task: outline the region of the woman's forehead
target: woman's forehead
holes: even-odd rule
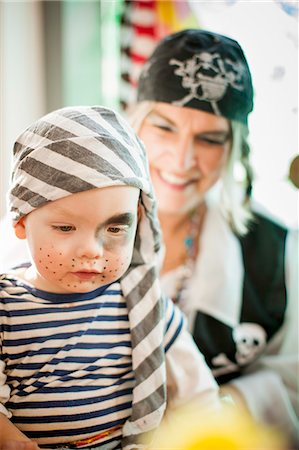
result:
[[[174,105],[167,103],[160,103],[156,103],[152,110],[147,117],[154,119],[159,119],[163,120],[167,122],[171,125],[180,127],[185,125],[185,123],[192,124],[196,128],[209,127],[226,131],[230,130],[230,122],[226,118],[209,113],[191,108],[183,107]]]

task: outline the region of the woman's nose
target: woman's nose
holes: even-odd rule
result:
[[[194,148],[192,139],[187,139],[189,140],[184,139],[177,142],[173,150],[173,159],[174,165],[176,170],[181,171],[186,171],[195,167],[196,163],[194,152]]]

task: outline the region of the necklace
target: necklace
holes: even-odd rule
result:
[[[176,272],[175,287],[175,295],[172,299],[174,303],[178,304],[184,310],[184,304],[186,301],[186,290],[188,282],[192,275],[194,268],[196,258],[198,253],[199,237],[204,216],[205,209],[205,205],[201,205],[193,210],[191,212],[189,216],[189,229],[187,234],[184,239],[184,246],[186,254],[186,258],[184,264],[181,265]]]

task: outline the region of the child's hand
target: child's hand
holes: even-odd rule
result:
[[[38,444],[32,441],[22,441],[10,440],[3,443],[0,450],[39,450]]]

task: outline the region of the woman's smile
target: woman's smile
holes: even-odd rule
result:
[[[200,178],[199,174],[198,176],[186,177],[180,176],[170,172],[157,170],[157,173],[161,180],[170,187],[174,189],[182,190],[186,188],[188,186],[193,183],[197,183]]]

